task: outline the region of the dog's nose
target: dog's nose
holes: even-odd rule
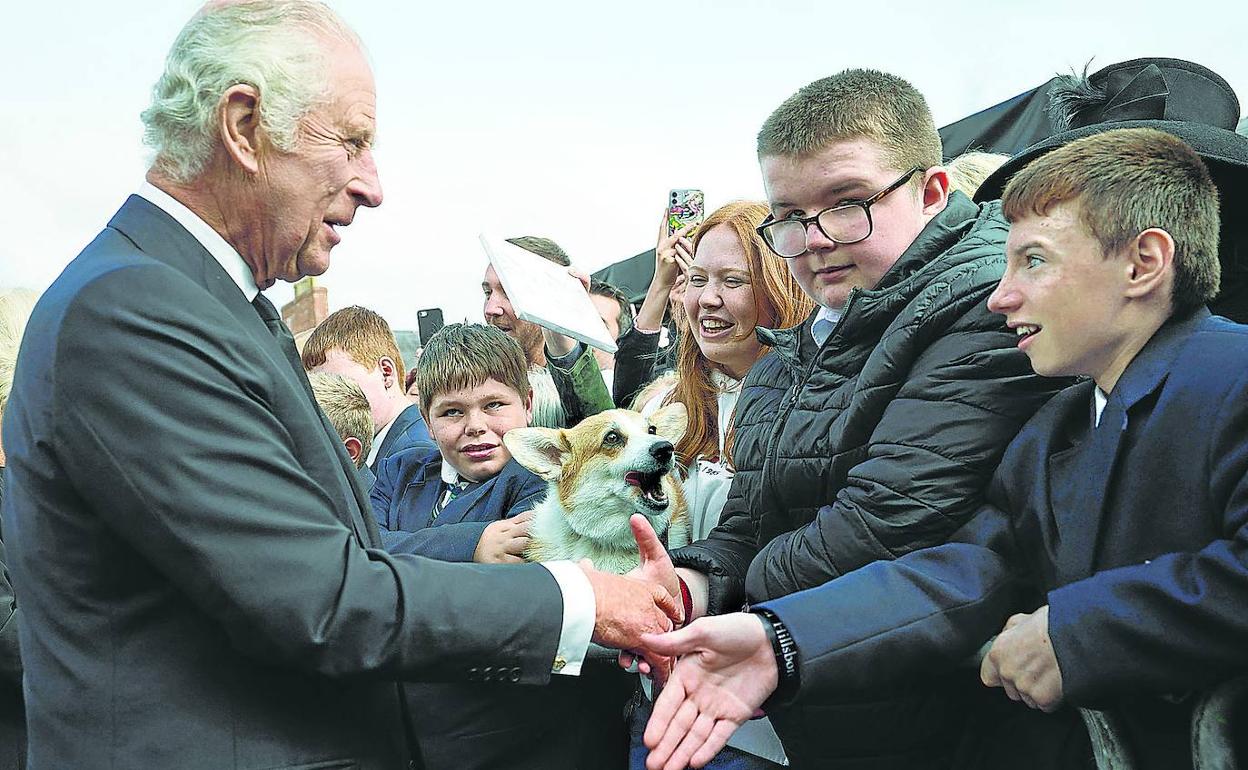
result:
[[[669,441],[660,441],[652,445],[649,450],[651,455],[661,464],[666,465],[670,463],[674,452],[674,447]]]

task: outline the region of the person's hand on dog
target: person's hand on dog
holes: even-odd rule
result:
[[[644,743],[651,750],[646,762],[647,770],[683,770],[686,766],[703,767],[717,754],[737,728],[747,720],[761,715],[759,708],[778,686],[778,671],[774,652],[763,627],[764,619],[752,613],[733,613],[714,617],[699,618],[682,630],[660,635],[645,634],[641,642],[648,653],[678,658],[667,684],[659,694],[644,734]]]
[[[529,542],[528,530],[534,515],[531,510],[513,517],[493,522],[486,527],[474,551],[473,561],[481,564],[516,563],[524,562],[523,553]]]
[[[1008,620],[1002,632],[996,637],[981,664],[981,679],[986,686],[1001,687],[1012,700],[1023,702],[1031,708],[1051,713],[1061,705],[1063,694],[1062,676],[1048,631],[1048,604],[1032,613],[1012,615]]]

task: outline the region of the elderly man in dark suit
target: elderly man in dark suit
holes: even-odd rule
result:
[[[652,649],[668,654],[701,652],[681,659],[647,729],[652,768],[698,766],[769,696],[768,714],[782,720],[790,704],[812,704],[955,666],[997,632],[980,672],[983,682],[1030,706],[972,737],[979,740],[962,766],[1091,766],[1092,756],[1073,706],[1104,708],[1142,768],[1190,767],[1189,722],[1193,699],[1182,696],[1248,671],[1248,351],[1248,328],[1211,315],[1204,306],[1218,291],[1218,195],[1201,158],[1179,138],[1152,128],[1099,132],[1053,152],[1019,173],[1005,190],[1004,209],[1011,222],[1007,271],[988,304],[1006,317],[1038,373],[1091,378],[1058,394],[1036,414],[1010,445],[988,492],[989,504],[948,543],[860,569],[814,589],[777,598],[755,595],[754,613],[702,620],[675,634],[646,638]]]
[[[343,445],[316,406],[289,332],[259,289],[326,271],[330,252],[360,206],[377,207],[383,198],[371,150],[375,110],[374,81],[357,38],[330,10],[309,0],[209,4],[181,31],[144,118],[157,158],[142,187],[45,293],[30,319],[3,424],[9,479],[3,506],[5,544],[24,615],[21,630],[31,768],[154,767],[170,768],[405,767],[414,753],[404,734],[399,678],[545,683],[554,672],[576,672],[591,637],[612,646],[633,646],[641,629],[666,627],[680,607],[641,583],[571,565],[455,565],[377,551],[378,532]],[[631,605],[626,622],[599,622],[602,606]],[[643,537],[649,555],[662,553],[656,539]]]

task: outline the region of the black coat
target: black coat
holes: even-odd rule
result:
[[[978,207],[956,192],[873,290],[854,290],[832,335],[818,348],[810,334],[811,320],[796,329],[759,333],[773,349],[749,371],[736,410],[733,456],[737,469],[720,524],[706,539],[676,552],[676,563],[709,574],[712,612],[734,611],[747,598],[759,601],[818,585],[865,564],[945,541],[979,506],[985,486],[1011,437],[1061,383],[1036,377],[1001,316],[989,312],[985,303],[1004,269],[1003,246],[1008,229],[996,202]],[[965,708],[953,704],[954,694],[944,685],[914,688],[847,697],[818,720],[827,726],[809,746],[773,719],[791,757],[800,762],[815,756],[820,767],[853,756],[866,763],[852,767],[941,766]]]

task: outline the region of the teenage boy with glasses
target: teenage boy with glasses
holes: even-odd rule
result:
[[[1063,383],[1036,377],[1001,316],[990,313],[985,302],[1003,273],[1007,225],[996,202],[979,206],[950,189],[936,129],[923,97],[907,82],[882,72],[851,70],[807,85],[773,112],[758,136],[758,153],[772,215],[758,231],[820,307],[801,327],[758,332],[774,349],[748,373],[736,412],[733,483],[719,526],[705,539],[672,554],[678,569],[651,563],[643,571],[675,594],[688,590],[696,616],[737,611],[745,601],[757,602],[816,586],[868,563],[943,542],[979,507],[985,485],[1018,428]],[[958,675],[830,702],[798,704],[773,720],[795,767],[914,768],[948,767],[969,710],[965,699],[981,696],[973,670]]]

